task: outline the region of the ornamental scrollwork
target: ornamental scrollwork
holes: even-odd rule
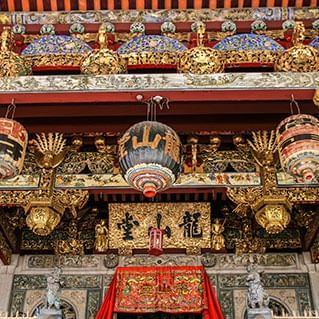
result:
[[[97,152],[79,152],[71,151],[66,157],[62,164],[58,167],[57,172],[60,174],[80,174],[87,167],[92,174],[103,174],[112,173],[114,165],[115,157],[115,146],[110,146],[107,153]]]
[[[230,200],[237,204],[236,209],[235,207],[234,211],[238,216],[243,217],[247,216],[248,211],[255,202],[262,197],[263,192],[263,188],[261,187],[255,187],[251,188],[228,188],[227,191],[227,195]]]

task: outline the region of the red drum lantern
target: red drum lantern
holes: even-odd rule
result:
[[[0,118],[0,179],[12,178],[20,173],[23,167],[24,159],[26,151],[28,135],[26,129],[19,123],[11,119],[5,118]]]
[[[279,148],[279,154],[282,167],[290,174],[294,176],[299,180],[307,183],[312,182],[318,178],[319,174],[319,120],[313,116],[304,114],[296,114],[288,117],[279,124],[277,128],[277,140]]]
[[[150,232],[149,247],[149,254],[151,255],[158,256],[162,254],[163,252],[163,230],[162,230],[158,228],[151,228]]]
[[[181,142],[176,132],[166,125],[155,121],[144,121],[134,125],[126,131],[119,141],[119,164],[125,179],[133,188],[142,191],[145,196],[151,198],[155,196],[157,192],[162,191],[172,186],[180,174],[181,168]]]

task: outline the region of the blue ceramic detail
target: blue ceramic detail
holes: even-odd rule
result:
[[[143,52],[155,52],[159,53],[164,52],[177,52],[175,51],[182,52],[188,48],[177,40],[165,36],[155,35],[142,35],[136,37],[120,46],[117,50],[117,53],[121,54],[125,54]]]
[[[249,34],[240,34],[238,35],[231,36],[222,40],[214,46],[214,49],[225,51],[264,51],[262,50],[271,51],[284,51],[283,47],[275,41],[269,37],[263,35]]]
[[[309,45],[317,49],[319,49],[319,36],[317,36],[317,37],[313,39],[311,43]]]
[[[92,51],[92,48],[87,44],[79,39],[75,37],[64,35],[48,35],[36,40],[32,42],[22,51],[21,55],[34,55],[57,54],[81,54],[86,53]]]

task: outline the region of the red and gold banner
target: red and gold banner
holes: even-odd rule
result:
[[[120,268],[117,273],[117,292],[114,312],[144,313],[155,312],[178,313],[182,312],[189,313],[199,313],[207,308],[207,301],[205,293],[202,267],[132,267],[128,268]]]
[[[203,266],[173,266],[171,267],[118,267],[114,277],[99,311],[95,319],[112,319],[114,313],[152,313],[156,312],[173,313],[201,313],[204,319],[225,319],[219,305],[214,289],[211,284]]]

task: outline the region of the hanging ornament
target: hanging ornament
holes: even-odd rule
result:
[[[151,255],[158,256],[162,254],[163,252],[163,230],[162,230],[158,228],[151,228],[150,232],[149,247],[149,254]]]
[[[155,112],[157,104],[161,107],[165,99],[161,97],[154,97],[148,102],[149,110],[148,114],[149,120],[138,123],[128,129],[119,141],[119,164],[125,179],[129,185],[138,190],[143,192],[145,196],[151,198],[155,196],[157,192],[162,191],[172,186],[180,174],[181,168],[181,142],[176,132],[166,125],[156,121],[156,116]]]
[[[27,144],[28,135],[26,129],[19,123],[13,120],[15,109],[16,107],[13,100],[12,102],[8,107],[6,114],[4,118],[0,118],[0,180],[13,177],[19,175],[23,167]],[[7,118],[12,111],[12,118]]]
[[[161,224],[162,216],[159,212],[156,217],[156,227],[150,227],[149,232],[149,249],[148,251],[150,255],[158,256],[162,254],[163,252],[163,236],[166,235],[169,239],[171,236],[171,230],[169,226],[166,226],[165,229],[161,229]]]
[[[295,114],[297,115],[292,115],[282,121],[277,128],[277,139],[281,164],[284,170],[295,177],[302,182],[309,183],[319,178],[319,122],[316,117],[306,114]],[[293,100],[298,109],[299,113],[300,111],[297,103]]]

